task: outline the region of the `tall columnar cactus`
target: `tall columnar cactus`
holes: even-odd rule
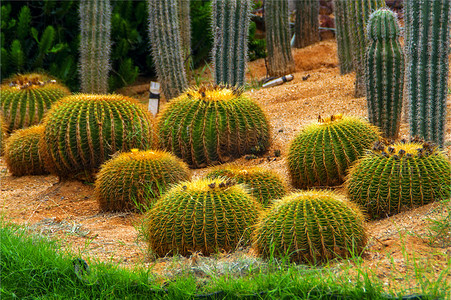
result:
[[[406,89],[409,112],[410,134],[414,136],[420,136],[427,140],[432,141],[440,146],[444,145],[445,122],[447,93],[449,47],[450,45],[451,1],[447,0],[404,0],[406,67]]]
[[[320,38],[319,33],[319,24],[318,20],[319,10],[319,1],[315,0],[305,0],[301,1],[296,1],[295,4],[296,11],[295,30],[295,34],[294,47],[298,48],[302,48],[315,43],[319,41]]]
[[[257,219],[260,208],[259,203],[249,196],[241,185],[235,185],[230,180],[216,179],[206,179],[190,182],[183,182],[172,188],[157,201],[147,215],[147,233],[149,248],[158,256],[162,256],[180,254],[186,256],[198,251],[205,255],[223,251],[231,251],[239,245],[244,246],[250,244],[251,231],[250,227],[254,224]]]
[[[47,174],[38,144],[44,132],[44,126],[40,125],[36,125],[25,129],[16,130],[6,141],[5,148],[5,158],[8,169],[14,176],[37,175]]]
[[[347,7],[349,10],[347,15],[351,31],[350,33],[351,37],[353,64],[353,68],[356,74],[355,91],[355,97],[361,97],[365,96],[366,89],[365,80],[365,52],[367,48],[367,41],[366,32],[367,24],[370,14],[376,10],[385,6],[385,0],[358,0],[360,1],[349,0]]]
[[[266,213],[262,214],[255,227],[254,237],[256,248],[259,254],[265,257],[289,257],[291,261],[302,263],[320,263],[338,257],[342,258],[361,253],[366,245],[367,237],[364,226],[364,216],[358,208],[332,192],[311,190],[295,193],[276,201]]]
[[[346,183],[350,200],[362,206],[370,217],[374,219],[386,217],[417,206],[424,205],[436,200],[449,199],[451,192],[451,165],[448,158],[431,143],[416,141],[408,143],[402,142],[390,145],[376,143],[373,150],[360,159],[350,170]]]
[[[250,12],[252,5],[251,0],[212,0],[212,30],[214,38],[212,53],[214,68],[214,79],[216,84],[227,84],[233,86],[243,86],[245,82],[245,76],[248,46],[248,36],[250,21]]]
[[[177,17],[179,11],[178,0],[169,0],[165,1],[157,0],[148,0],[149,22],[149,35],[152,48],[152,57],[154,61],[158,77],[164,94],[167,100],[174,98],[180,95],[188,87],[184,63],[179,20]]]
[[[54,174],[64,178],[86,176],[88,180],[92,180],[92,173],[96,172],[100,165],[118,151],[127,151],[134,148],[149,149],[155,144],[156,140],[153,121],[151,115],[138,101],[131,98],[119,95],[100,95],[79,94],[69,96],[55,104],[49,111],[44,119],[45,127],[44,135],[40,142],[40,146],[48,169]]]
[[[340,71],[342,75],[349,73],[353,71],[352,53],[351,32],[351,24],[349,21],[350,16],[348,15],[350,11],[348,7],[352,2],[348,0],[334,0],[335,25],[336,29],[337,49]]]
[[[247,167],[231,165],[232,166],[219,167],[209,172],[206,176],[208,178],[213,178],[224,177],[235,180],[237,183],[244,184],[248,187],[252,196],[264,206],[268,206],[273,200],[281,198],[285,195],[287,188],[279,175],[273,171],[258,167]]]
[[[191,61],[190,57],[191,53],[191,30],[190,7],[190,1],[182,0],[178,0],[178,15],[180,31],[181,41],[183,56],[184,65],[187,72],[189,72],[190,68]]]
[[[32,74],[17,75],[5,80],[0,89],[0,112],[3,114],[7,131],[11,132],[14,130],[38,124],[40,123],[44,115],[53,103],[66,96],[70,95],[70,91],[65,87],[46,75],[31,73]]]
[[[295,138],[290,146],[288,157],[288,166],[293,185],[298,188],[305,188],[315,186],[328,186],[339,185],[344,181],[347,169],[354,161],[364,154],[365,149],[369,148],[379,137],[379,133],[377,128],[369,123],[353,117],[346,117],[342,118],[341,115],[336,115],[326,119],[319,118],[319,122],[311,124],[303,129]]]
[[[267,62],[268,74],[271,76],[281,76],[286,75],[295,71],[295,63],[291,51],[291,47],[290,43],[291,39],[290,32],[289,23],[288,0],[266,0],[264,3],[265,19],[266,35],[267,49],[268,53]]]
[[[80,24],[81,35],[80,46],[80,66],[81,92],[86,93],[104,94],[108,92],[108,76],[111,69],[110,55],[111,49],[111,16],[112,10],[109,0],[92,0],[88,1],[81,1],[79,6]]]
[[[165,106],[158,119],[158,131],[161,146],[186,161],[190,166],[197,168],[229,161],[233,158],[249,153],[263,153],[269,147],[270,139],[269,123],[266,116],[258,104],[253,101],[239,89],[233,89],[219,86],[211,87],[192,88]]]
[[[103,164],[97,176],[95,184],[95,191],[96,197],[101,209],[107,211],[119,211],[140,208],[139,206],[144,206],[144,208],[150,205],[173,184],[191,179],[187,165],[186,164],[168,152],[158,151],[132,149],[131,152],[122,153]]]
[[[403,95],[404,73],[404,55],[398,38],[400,34],[400,29],[397,20],[397,16],[391,11],[387,9],[379,9],[370,16],[367,29],[368,43],[366,58],[365,70],[367,98],[369,119],[371,123],[379,127],[386,138],[396,139],[398,135],[401,119]]]

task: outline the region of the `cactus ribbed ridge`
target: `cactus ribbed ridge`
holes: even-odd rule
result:
[[[216,84],[227,84],[231,86],[243,86],[245,83],[245,76],[248,48],[248,39],[250,20],[250,13],[252,5],[251,0],[212,0],[212,28],[214,39],[212,54],[212,59],[214,67],[214,79]]]
[[[404,75],[404,56],[401,45],[398,39],[400,34],[400,30],[396,15],[391,11],[387,9],[379,9],[370,16],[367,29],[368,41],[368,45],[366,53],[366,67],[365,69],[368,110],[369,119],[372,124],[378,126],[385,138],[396,139],[398,135],[401,119],[403,95]]]
[[[0,111],[0,156],[4,154],[3,153],[5,141],[7,137],[7,129],[5,125],[5,122],[1,113]]]
[[[11,132],[17,129],[29,127],[40,123],[44,115],[53,103],[66,96],[70,95],[70,91],[64,86],[58,83],[53,79],[45,75],[34,73],[18,75],[6,79],[0,88],[0,110],[3,115],[7,131]]]
[[[108,77],[111,66],[110,56],[111,52],[111,19],[112,9],[109,0],[90,0],[88,1],[80,1],[79,9],[81,37],[80,44],[80,67],[81,91],[84,93],[104,94],[108,92]]]
[[[260,208],[259,204],[249,195],[241,185],[236,185],[229,179],[218,178],[220,179],[206,179],[189,182],[183,182],[172,188],[157,201],[146,216],[147,236],[150,250],[159,257],[179,254],[185,256],[198,252],[204,255],[208,255],[223,251],[233,251],[238,245],[245,246],[250,243],[251,233],[250,227],[256,222]]]
[[[13,176],[36,175],[40,175],[47,174],[41,154],[38,147],[38,143],[44,132],[44,126],[40,125],[37,125],[26,128],[17,130],[6,140],[5,147],[5,159],[8,169]]]
[[[344,75],[353,71],[352,49],[351,36],[350,38],[351,30],[351,24],[349,21],[350,15],[349,17],[350,10],[348,7],[352,3],[348,0],[334,0],[334,4],[335,24],[336,28],[337,50],[338,60],[339,62],[340,74]]]
[[[342,258],[361,254],[367,242],[367,235],[365,231],[363,214],[357,207],[332,192],[311,190],[294,193],[276,201],[259,219],[255,227],[254,238],[254,244],[259,255],[267,258],[272,256],[280,258],[288,257],[291,261],[299,263],[321,263],[338,257]]]
[[[153,119],[148,111],[135,99],[120,95],[102,95],[79,94],[70,96],[55,104],[49,111],[44,119],[45,127],[45,132],[40,144],[47,168],[54,174],[63,177],[77,177],[82,174],[91,180],[90,175],[96,172],[100,165],[118,151],[127,151],[134,148],[146,150],[151,148],[156,142]]]
[[[371,151],[354,164],[349,173],[346,184],[350,200],[360,205],[373,220],[389,216],[419,206],[424,205],[436,200],[449,199],[451,192],[451,165],[447,157],[433,145],[427,142],[414,141],[409,143],[403,142],[388,145],[376,143]]]
[[[182,95],[168,103],[159,115],[158,122],[158,130],[161,148],[172,152],[186,162],[192,167],[197,168],[229,161],[233,158],[249,153],[263,153],[269,147],[270,139],[269,125],[265,114],[258,104],[253,101],[239,89],[234,89],[220,86],[208,87],[203,86],[189,89]]]
[[[137,209],[136,205],[146,207],[150,206],[158,198],[172,185],[182,181],[186,181],[190,179],[190,175],[189,170],[186,164],[168,152],[147,150],[147,151],[132,149],[131,152],[122,153],[104,163],[99,172],[95,184],[95,191],[96,197],[101,209],[105,211],[120,211],[132,209]]]
[[[354,161],[364,154],[365,149],[369,148],[379,137],[379,133],[377,128],[367,122],[354,117],[343,117],[340,115],[334,115],[330,117],[323,119],[319,116],[319,121],[307,126],[295,137],[290,146],[288,157],[288,164],[289,172],[293,185],[297,188],[305,188],[315,186],[328,186],[339,185],[344,181],[347,169]]]
[[[302,48],[320,41],[318,16],[319,14],[319,1],[315,0],[304,0],[302,1],[295,1],[296,16],[295,25],[295,34],[294,47],[298,48]]]

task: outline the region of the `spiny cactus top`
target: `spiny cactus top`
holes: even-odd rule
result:
[[[259,202],[265,206],[269,205],[272,200],[282,198],[286,192],[286,187],[280,176],[276,172],[259,167],[248,167],[233,165],[223,167],[219,167],[206,174],[207,178],[216,178],[222,176],[233,179],[238,183],[245,184],[249,189],[251,193]]]
[[[379,9],[371,14],[367,26],[367,35],[368,39],[372,40],[385,39],[394,39],[399,37],[400,33],[400,27],[398,23],[397,18],[395,13],[388,9],[383,8]]]
[[[350,170],[346,183],[350,200],[359,204],[364,208],[371,218],[376,219],[389,216],[411,208],[429,203],[433,201],[451,197],[451,164],[443,152],[439,151],[435,145],[416,139],[412,142],[403,141],[387,145],[377,142],[369,152],[357,162]]]
[[[96,172],[100,165],[118,151],[127,151],[134,148],[143,149],[148,149],[155,145],[156,141],[153,120],[149,112],[135,99],[120,95],[101,95],[77,94],[66,98],[54,105],[45,118],[45,132],[41,143],[42,153],[46,161],[46,165],[52,173],[61,177],[76,177],[80,173],[89,177],[91,173]]]
[[[101,209],[104,210],[124,210],[136,208],[136,205],[143,205],[144,209],[151,204],[173,184],[190,179],[190,175],[189,170],[185,163],[168,152],[147,150],[147,151],[132,149],[131,152],[126,152],[122,153],[103,164],[97,176],[95,184],[95,193]]]
[[[288,156],[288,166],[293,185],[298,188],[304,188],[314,186],[328,186],[341,184],[344,180],[347,168],[359,157],[364,154],[364,150],[370,147],[379,137],[378,129],[367,122],[354,117],[343,117],[339,114],[324,118],[319,117],[318,121],[304,128],[295,138],[291,144]]]
[[[3,114],[8,131],[12,132],[13,130],[26,127],[40,123],[45,112],[49,109],[52,104],[63,97],[70,95],[70,91],[64,86],[60,84],[55,80],[43,74],[32,73],[30,74],[16,75],[4,81],[0,88],[0,109]]]
[[[352,254],[360,254],[366,244],[367,238],[364,226],[364,216],[358,208],[332,192],[311,190],[294,193],[276,201],[260,218],[255,227],[254,237],[256,248],[259,254],[265,257],[289,257],[291,261],[302,263],[320,263],[338,257],[346,257]]]
[[[158,121],[158,129],[161,146],[165,149],[172,152],[184,160],[192,167],[197,168],[229,161],[233,158],[249,153],[261,153],[267,150],[270,142],[268,121],[265,114],[258,104],[253,101],[239,89],[235,89],[222,86],[204,87],[190,88],[183,94],[166,105],[160,115]]]
[[[157,201],[147,215],[147,235],[150,248],[157,256],[180,254],[185,256],[198,251],[204,255],[208,255],[221,251],[231,251],[239,245],[244,246],[250,243],[250,228],[255,222],[261,206],[250,196],[241,185],[237,185],[230,179],[218,178],[220,179],[206,179],[189,182],[183,182],[172,188]]]

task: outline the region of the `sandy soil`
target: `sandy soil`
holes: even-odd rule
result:
[[[29,225],[33,230],[51,236],[56,236],[64,241],[64,246],[75,250],[84,258],[90,256],[102,261],[112,261],[124,267],[133,267],[137,265],[152,267],[155,272],[162,274],[168,271],[171,260],[167,259],[154,260],[147,255],[145,243],[139,238],[140,215],[132,212],[120,213],[100,213],[96,200],[93,195],[93,186],[75,181],[58,182],[58,178],[54,176],[33,176],[15,177],[10,175],[3,158],[0,158],[0,204],[2,215],[14,223]],[[235,163],[246,165],[262,165],[278,172],[287,179],[286,155],[289,143],[303,126],[316,119],[318,114],[327,115],[339,113],[367,117],[365,98],[353,98],[354,74],[339,75],[335,41],[328,40],[306,48],[293,50],[297,69],[293,81],[277,87],[249,91],[250,95],[267,111],[272,127],[273,144],[265,156],[250,160],[241,157]],[[448,212],[435,203],[382,220],[368,222],[368,229],[370,240],[368,247],[363,256],[363,264],[388,285],[401,285],[405,288],[413,284],[414,272],[409,262],[415,258],[418,265],[428,269],[427,278],[433,281],[442,271],[451,268],[451,244],[428,244],[427,227],[430,219],[435,219]],[[264,77],[266,72],[263,59],[249,64],[248,81],[258,80]],[[148,96],[147,83],[123,89],[122,92],[140,99],[145,102]],[[451,155],[451,97],[449,97],[446,139],[446,152]],[[254,258],[253,251],[248,249],[238,253],[240,257]],[[194,178],[201,177],[208,169],[193,170]],[[409,127],[404,123],[401,129],[401,136],[407,136]],[[274,150],[281,150],[281,157],[274,157]],[[181,262],[189,263],[193,260],[180,258]],[[444,277],[451,283],[451,274]],[[223,255],[224,259],[230,259],[229,255]],[[417,287],[413,286],[411,291],[415,291]],[[200,74],[206,78],[209,74]]]

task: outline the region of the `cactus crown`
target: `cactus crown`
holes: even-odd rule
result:
[[[247,190],[243,185],[238,184],[233,180],[229,178],[221,177],[219,178],[211,178],[200,180],[195,181],[187,183],[183,183],[179,184],[177,188],[179,191],[208,193],[224,191],[229,190],[235,192],[239,189]]]
[[[395,142],[393,141],[386,143],[379,141],[375,142],[372,151],[374,154],[381,155],[385,157],[392,157],[396,159],[401,158],[405,156],[407,158],[428,156],[434,154],[438,152],[438,148],[435,144],[428,142],[422,140],[418,138],[415,138],[408,142],[404,139],[399,142]]]
[[[226,85],[204,85],[199,87],[190,88],[186,91],[186,95],[190,98],[197,99],[201,99],[204,101],[208,101],[212,102],[217,101],[224,101],[231,100],[237,97],[242,95],[243,91],[241,88],[234,87]]]
[[[400,34],[400,27],[398,22],[396,13],[395,13],[388,9],[383,8],[378,10],[374,12],[370,15],[367,27],[367,35],[370,40],[391,39],[397,38]]]
[[[4,81],[2,88],[8,86],[11,88],[21,90],[29,88],[29,89],[33,88],[40,87],[51,84],[57,84],[57,81],[45,75],[37,73],[31,73],[29,74],[19,74],[12,77]]]
[[[337,115],[332,115],[329,117],[324,117],[326,118],[321,117],[321,115],[318,116],[318,122],[321,123],[326,124],[330,124],[334,122],[335,121],[341,120],[343,116],[341,115],[343,114],[335,114]]]

